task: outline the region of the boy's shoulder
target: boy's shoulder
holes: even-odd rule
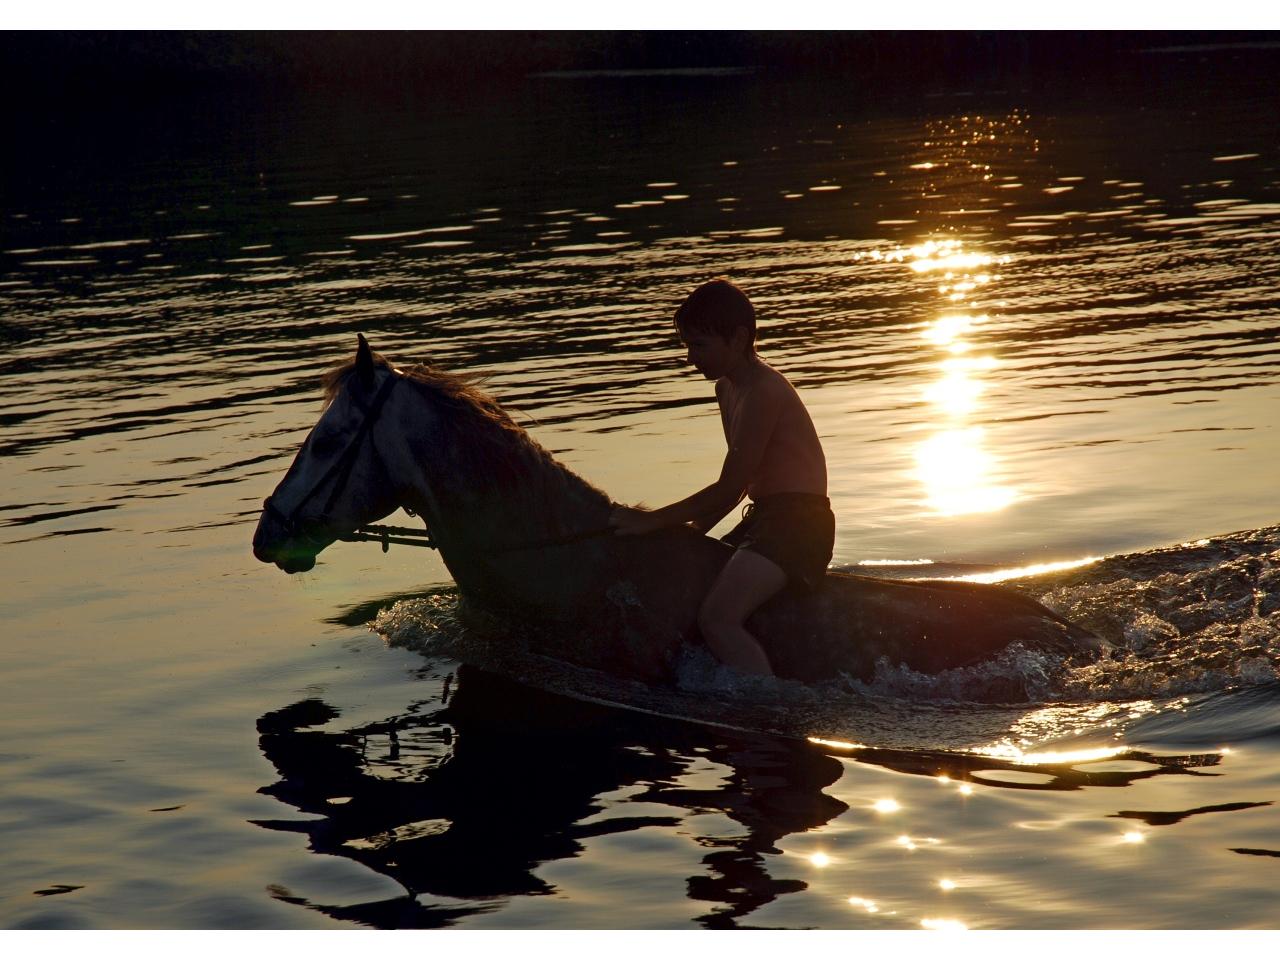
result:
[[[801,402],[794,387],[784,375],[767,364],[762,364],[763,368],[753,382],[744,387],[736,386],[726,377],[716,381],[715,392],[718,405],[724,415],[736,409],[750,397],[752,405],[759,411],[771,408],[781,411]]]
[[[773,393],[777,391],[790,392],[794,390],[786,376],[761,359],[759,375],[745,388],[735,388],[734,384],[726,377],[722,377],[715,382],[715,393],[718,399],[724,399],[739,394],[751,392]]]
[[[765,396],[780,400],[788,398],[796,392],[787,377],[775,368],[762,360],[760,375],[752,387],[753,391],[758,390]]]

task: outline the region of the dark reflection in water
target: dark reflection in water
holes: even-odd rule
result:
[[[1166,826],[1176,824],[1192,816],[1209,813],[1233,812],[1241,810],[1270,806],[1273,801],[1261,801],[1259,802],[1240,802],[1205,806],[1183,811],[1121,811],[1113,816],[1121,818],[1141,820],[1150,826]]]
[[[827,791],[843,774],[842,748],[736,733],[606,708],[533,690],[465,665],[444,686],[441,702],[417,702],[402,715],[345,730],[330,730],[340,713],[321,699],[305,699],[259,719],[260,749],[281,775],[276,783],[260,789],[310,818],[254,821],[263,827],[305,834],[314,853],[347,857],[394,880],[406,890],[404,897],[356,904],[316,904],[276,886],[272,896],[341,919],[377,927],[439,927],[500,908],[512,898],[556,894],[556,888],[539,875],[543,864],[585,854],[585,843],[594,837],[681,827],[690,816],[718,812],[744,828],[739,832],[695,836],[707,872],[687,878],[687,897],[710,906],[694,920],[710,929],[749,926],[751,913],[782,896],[808,889],[806,881],[774,875],[781,838],[825,826],[850,809]],[[857,761],[904,773],[1020,790],[1076,791],[1086,787],[1121,787],[1162,775],[1213,776],[1202,769],[1221,763],[1221,753],[1163,755],[1137,750],[1109,757],[1143,769],[1092,769],[1089,759],[1031,764],[966,753],[864,749],[850,753]],[[1199,813],[1240,811],[1266,803],[1232,803],[1173,813],[1120,812],[1112,815],[1164,826]],[[727,770],[709,786],[689,785],[690,775],[710,762]],[[647,805],[644,815],[599,815],[626,811],[605,798],[626,789],[626,802]],[[671,815],[653,814],[652,804],[668,807]]]
[[[1280,858],[1280,850],[1259,849],[1251,848],[1231,848],[1232,852],[1246,855],[1257,856]]]
[[[808,887],[802,880],[771,877],[763,855],[781,853],[775,844],[781,837],[818,827],[834,819],[849,809],[846,804],[822,791],[836,781],[843,771],[837,761],[764,738],[756,742],[718,744],[710,759],[730,765],[732,773],[714,789],[694,789],[655,784],[637,799],[652,799],[692,810],[718,810],[747,827],[746,836],[729,838],[701,838],[699,842],[713,850],[702,859],[713,875],[688,878],[688,897],[721,905],[695,919],[709,928],[738,927],[737,920],[784,894],[798,892]]]
[[[578,856],[589,838],[653,827],[674,827],[688,814],[720,811],[746,828],[741,836],[698,839],[709,851],[703,860],[712,875],[689,878],[689,897],[722,905],[697,919],[709,927],[726,927],[781,895],[805,889],[803,881],[771,877],[764,860],[781,837],[823,825],[848,809],[844,803],[822,792],[842,775],[842,764],[807,747],[766,738],[750,741],[679,723],[617,712],[535,692],[464,666],[444,707],[419,702],[406,715],[341,732],[314,729],[337,719],[337,711],[319,699],[307,699],[261,717],[258,723],[261,751],[280,773],[280,780],[261,791],[319,819],[258,821],[264,827],[306,834],[313,852],[348,857],[402,884],[407,895],[392,900],[350,905],[308,903],[279,888],[272,894],[341,919],[382,927],[439,927],[468,915],[497,909],[506,898],[554,893],[537,869],[549,861]],[[593,817],[606,808],[599,796],[638,784],[645,789],[628,799],[671,806],[672,816]],[[691,789],[678,783],[695,761],[728,765],[733,772],[713,789]],[[433,896],[463,903],[431,904]]]

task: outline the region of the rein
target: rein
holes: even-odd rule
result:
[[[438,550],[438,544],[430,535],[428,531],[402,527],[375,525],[362,525],[351,533],[338,537],[338,540],[346,542],[377,542],[382,544],[383,553],[388,552],[390,544],[423,547]]]
[[[381,542],[384,554],[391,544],[439,549],[438,544],[428,531],[394,526],[364,525],[349,534],[336,538],[345,542]],[[566,545],[613,534],[612,526],[587,530],[564,536],[502,546],[493,549],[490,553],[497,554]]]

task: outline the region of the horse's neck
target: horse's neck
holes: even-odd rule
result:
[[[552,458],[521,430],[517,434],[496,425],[482,422],[442,443],[437,437],[409,437],[417,479],[405,494],[410,506],[423,514],[436,537],[462,551],[490,555],[509,547],[579,534],[605,525],[610,507],[609,498]]]

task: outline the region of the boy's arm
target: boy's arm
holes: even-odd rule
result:
[[[728,447],[732,446],[730,434],[729,417],[729,405],[730,401],[728,383],[724,378],[716,382],[715,391],[723,433]]]
[[[692,527],[701,533],[706,533],[714,527],[745,498],[745,489],[742,494],[735,503],[731,505],[728,509],[722,512],[713,512],[691,522]]]
[[[722,428],[727,446],[732,447],[732,439],[730,435],[727,381],[722,379],[716,382],[716,395]],[[745,498],[745,489],[736,502],[723,512],[713,512],[691,522],[692,526],[699,532],[705,534],[714,527]]]
[[[615,510],[609,521],[619,534],[641,534],[687,522],[699,523],[714,516],[716,523],[743,499],[748,483],[759,467],[778,418],[781,405],[769,389],[756,389],[746,395],[729,440],[729,448],[718,480],[687,498],[654,511],[647,511],[625,508]]]

